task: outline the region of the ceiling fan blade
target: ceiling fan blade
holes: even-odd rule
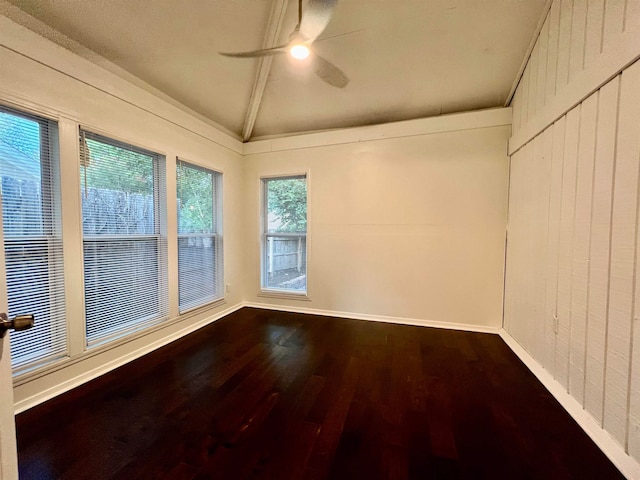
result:
[[[306,4],[302,11],[302,16],[300,22],[299,34],[303,37],[305,41],[311,43],[317,39],[327,26],[332,16],[333,10],[336,5],[338,0],[307,0]]]
[[[314,71],[318,77],[319,77],[328,84],[338,88],[344,88],[349,84],[349,80],[345,73],[340,69],[316,53],[314,51]]]
[[[251,51],[243,52],[217,52],[221,55],[229,57],[240,58],[251,58],[269,56],[287,52],[287,45],[282,45],[276,47]]]

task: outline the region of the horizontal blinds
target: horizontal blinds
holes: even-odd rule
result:
[[[164,194],[163,157],[155,153],[125,144],[105,137],[81,130],[80,135],[80,171],[82,190],[82,211],[86,328],[88,345],[100,344],[164,319],[168,314],[167,279],[166,275],[167,253],[162,214],[165,203]]]
[[[67,355],[67,331],[65,315],[62,244],[59,199],[58,140],[56,123],[48,120],[6,109],[0,109],[0,177],[2,192],[2,214],[9,317],[22,314],[33,314],[36,322],[31,330],[11,333],[11,358],[14,374],[20,374]]]
[[[223,276],[222,267],[223,251],[221,226],[222,222],[222,174],[177,159],[178,235],[179,306],[180,312],[220,299],[223,295]]]
[[[307,288],[307,277],[306,273],[307,257],[306,233],[307,229],[307,181],[306,176],[289,176],[287,177],[267,178],[263,179],[263,251],[262,288],[273,290],[288,291],[294,293],[305,293]]]

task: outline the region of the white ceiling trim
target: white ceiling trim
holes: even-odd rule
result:
[[[512,109],[508,107],[482,110],[391,123],[296,135],[244,143],[243,155],[248,155],[342,144],[433,134],[472,129],[511,125],[512,119]]]
[[[242,137],[244,142],[248,141],[251,137],[257,116],[261,103],[273,60],[272,56],[260,57],[257,75],[256,75],[243,128]],[[265,49],[275,47],[280,34],[283,21],[288,4],[288,0],[273,0],[272,7],[262,48]]]

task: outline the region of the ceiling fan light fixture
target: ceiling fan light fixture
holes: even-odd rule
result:
[[[292,57],[301,60],[305,59],[309,56],[310,52],[310,51],[309,47],[303,44],[296,44],[291,47],[289,51]]]

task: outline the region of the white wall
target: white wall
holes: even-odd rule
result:
[[[640,0],[554,1],[513,100],[514,132],[510,141],[511,173],[505,306],[505,329],[555,380],[559,389],[569,393],[579,410],[584,410],[601,439],[614,438],[610,452],[627,475],[640,475],[640,333],[639,228],[640,94],[640,47]]]
[[[502,109],[266,141],[244,145],[172,104],[0,16],[0,102],[56,119],[60,124],[66,294],[70,324],[70,359],[36,374],[19,378],[14,388],[17,412],[115,367],[219,317],[246,303],[293,309],[301,303],[255,296],[259,288],[258,204],[260,175],[310,172],[309,301],[302,304],[309,310],[371,318],[495,331],[501,326],[507,181],[506,142],[510,131],[511,109]],[[170,320],[162,327],[122,342],[86,351],[82,329],[77,327],[84,315],[81,259],[74,254],[82,249],[77,142],[77,125],[165,154],[168,172],[174,171],[176,155],[224,172],[224,217],[225,283],[232,285],[223,305],[179,317],[177,310],[177,246],[175,236],[169,236]],[[168,194],[168,231],[175,231],[175,196]],[[168,191],[175,189],[175,178],[168,174]]]
[[[477,329],[496,329],[501,327],[507,184],[507,159],[505,147],[510,130],[510,110],[503,109],[383,126],[317,134],[249,144],[245,162],[245,259],[245,298],[251,303],[380,319],[398,319],[419,324],[439,324]],[[259,296],[259,235],[260,177],[303,172],[309,173],[308,285],[310,301],[288,300]]]
[[[14,388],[16,410],[20,411],[30,406],[163,344],[224,314],[242,303],[242,217],[242,144],[185,112],[0,16],[0,102],[56,119],[60,126],[66,297],[67,301],[71,358],[36,375],[21,377]],[[175,235],[169,235],[169,279],[170,319],[161,327],[124,341],[86,351],[82,332],[83,310],[82,265],[77,252],[82,250],[80,223],[79,162],[77,148],[78,124],[165,155],[167,163],[167,190],[175,192],[175,156],[224,172],[224,261],[225,282],[231,284],[231,292],[227,294],[223,305],[180,316],[177,310],[177,241]],[[176,196],[168,194],[168,232],[176,232]]]

